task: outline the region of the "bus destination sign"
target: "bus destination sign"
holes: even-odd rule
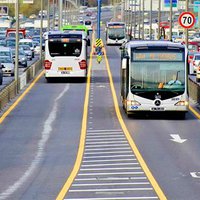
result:
[[[134,61],[182,61],[183,59],[183,55],[182,53],[172,52],[168,53],[170,52],[152,52],[148,53],[144,52],[140,53],[139,52],[135,53],[134,51],[133,56]]]

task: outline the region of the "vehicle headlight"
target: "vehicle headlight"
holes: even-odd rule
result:
[[[188,101],[180,101],[176,103],[175,106],[188,106],[189,105]]]
[[[134,100],[127,100],[127,105],[130,106],[137,106],[142,105],[140,103]]]

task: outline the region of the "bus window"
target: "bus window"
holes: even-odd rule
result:
[[[49,43],[49,50],[50,56],[54,57],[57,56],[80,56],[82,47],[82,41],[77,42],[77,41],[66,42],[61,40],[60,41],[56,41],[56,42],[50,40]]]

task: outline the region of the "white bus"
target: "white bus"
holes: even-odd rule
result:
[[[45,71],[45,78],[46,78],[48,82],[51,78],[55,77],[77,77],[81,78],[81,77],[85,79],[87,76],[87,41],[86,34],[82,31],[70,31],[66,32],[58,31],[52,31],[45,35],[45,59],[44,63]]]
[[[126,26],[124,22],[108,22],[106,26],[106,44],[109,45],[120,45],[124,43],[125,42],[127,42],[126,33]]]
[[[185,118],[185,114],[188,110],[187,76],[188,72],[187,51],[186,47],[179,43],[174,43],[166,41],[131,41],[119,48],[122,50],[121,75],[121,94],[123,107],[128,116],[129,115],[143,111],[148,112],[146,111],[153,112],[158,111],[167,113],[168,112],[177,112],[181,118]]]

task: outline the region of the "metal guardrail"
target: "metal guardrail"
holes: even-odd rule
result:
[[[193,81],[194,80],[189,79],[189,85],[188,83],[189,87],[188,90],[189,88],[189,96],[196,102],[200,104],[200,85]]]
[[[19,88],[20,90],[24,88],[38,73],[42,68],[42,60],[39,60],[28,68],[20,75],[19,80]],[[17,81],[13,80],[12,82],[0,91],[0,110],[2,110],[17,94]],[[199,85],[195,82],[193,80],[189,79],[189,96],[195,101],[200,104],[200,85]]]
[[[3,88],[0,92],[0,110],[3,110],[8,103],[15,97],[17,96],[18,92],[18,86],[20,90],[24,88],[27,84],[28,83],[35,77],[42,68],[42,60],[39,60],[25,70],[19,77],[19,83],[18,85],[16,80],[13,80],[10,84]]]

